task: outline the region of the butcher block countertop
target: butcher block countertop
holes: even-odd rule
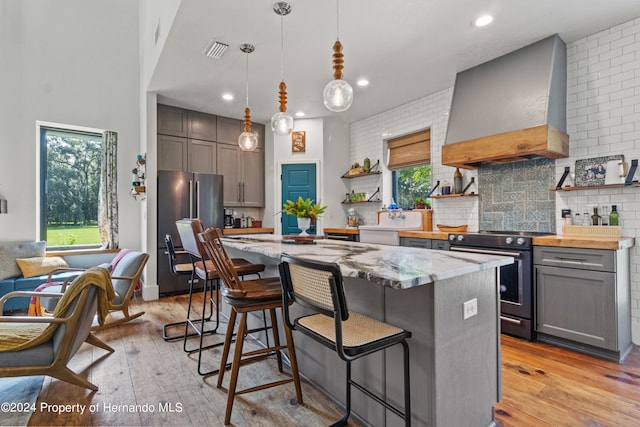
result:
[[[603,237],[575,236],[550,235],[550,236],[533,237],[533,246],[545,246],[568,247],[591,249],[601,249],[614,250],[625,249],[633,247],[636,239],[628,237]]]
[[[399,231],[399,237],[422,238],[426,239],[447,240],[448,238],[448,233],[444,232],[436,231],[416,231],[408,230],[406,231]]]
[[[232,235],[245,234],[268,233],[274,233],[274,228],[226,228],[222,231],[224,235]]]
[[[348,228],[344,227],[346,228],[324,228],[323,231],[325,233],[333,233],[352,234],[359,234],[359,229],[357,228]]]

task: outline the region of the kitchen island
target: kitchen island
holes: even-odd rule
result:
[[[500,371],[498,267],[513,263],[513,258],[327,240],[318,240],[313,244],[290,244],[277,235],[249,235],[223,238],[225,246],[231,257],[239,256],[268,265],[267,272],[277,276],[277,264],[282,253],[338,264],[345,279],[345,287],[349,308],[409,330],[413,333],[410,340],[412,421],[414,426],[467,426],[480,427],[494,424],[493,407],[500,395]],[[302,335],[295,333],[296,349],[301,374],[341,402],[345,401],[345,365],[335,353]],[[385,352],[368,356],[353,363],[353,377],[395,404],[402,407],[402,353],[400,348],[391,348]],[[371,424],[378,426],[402,425],[400,419],[355,390],[352,397],[354,412]],[[463,303],[476,299],[478,313],[463,319]]]

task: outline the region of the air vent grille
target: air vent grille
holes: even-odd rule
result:
[[[208,57],[215,59],[220,59],[223,55],[229,46],[230,45],[217,41],[213,40],[209,42],[203,51],[202,54]]]

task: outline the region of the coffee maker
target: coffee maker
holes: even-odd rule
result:
[[[224,227],[227,228],[233,228],[234,225],[233,210],[234,209],[226,208],[224,210]]]
[[[347,217],[347,228],[358,228],[358,217],[355,209],[353,208],[349,208],[347,212],[348,212]]]

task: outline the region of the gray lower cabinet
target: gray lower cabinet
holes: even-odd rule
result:
[[[400,246],[410,247],[414,247],[428,249],[432,249],[432,240],[430,239],[417,238],[405,237],[400,237]]]
[[[224,205],[230,207],[263,207],[265,190],[264,187],[264,152],[260,149],[250,152],[243,151],[236,145],[218,144],[217,149],[217,173],[224,176]]]
[[[536,285],[536,329],[539,340],[561,345],[575,350],[618,361],[623,359],[631,348],[631,333],[629,259],[628,249],[618,251],[589,249],[535,246],[534,251],[534,270]]]
[[[420,238],[406,237],[400,237],[400,246],[423,248],[427,249],[444,250],[449,250],[450,246],[449,242],[447,240],[433,239]]]

